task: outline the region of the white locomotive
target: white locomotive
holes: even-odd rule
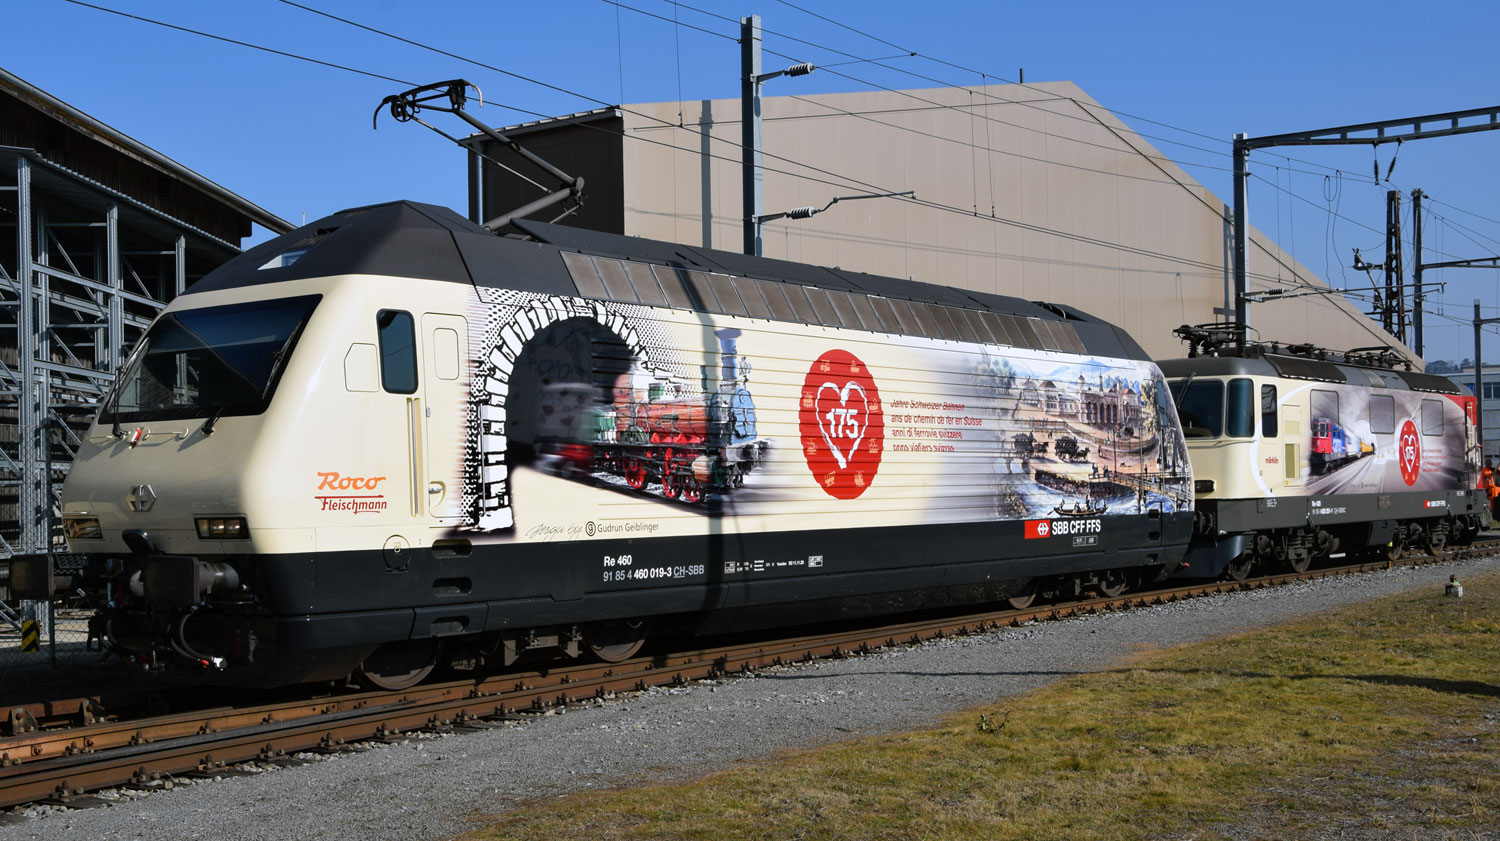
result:
[[[526,222],[513,226],[524,236],[498,237],[443,208],[400,202],[343,211],[250,250],[197,283],[165,310],[134,352],[86,436],[63,492],[63,520],[72,549],[89,558],[85,585],[108,597],[95,626],[112,650],[152,666],[185,665],[216,681],[261,685],[356,677],[387,688],[419,681],[438,663],[468,666],[544,648],[617,660],[636,652],[652,620],[703,632],[962,602],[1029,598],[1037,582],[1110,591],[1176,566],[1192,529],[1191,476],[1185,445],[1160,370],[1118,329],[1075,311],[922,284]]]
[[[1194,357],[1160,363],[1170,381],[1193,461],[1199,528],[1184,575],[1245,577],[1257,565],[1303,571],[1314,561],[1337,553],[1434,551],[1451,542],[1467,542],[1478,532],[1485,500],[1477,490],[1479,471],[1474,399],[1445,378],[1396,368],[1390,355],[1376,351],[1336,353],[1310,347],[1236,343],[1220,330],[1183,327],[1177,332],[1192,343]]]

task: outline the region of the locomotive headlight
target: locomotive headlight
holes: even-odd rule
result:
[[[1201,479],[1194,482],[1194,489],[1195,493],[1204,494],[1213,492],[1215,488],[1215,484],[1214,480],[1208,479]]]
[[[198,536],[202,539],[220,540],[225,539],[243,539],[248,538],[248,529],[245,518],[239,517],[201,517],[195,519]]]
[[[86,539],[101,539],[103,535],[99,520],[93,517],[71,517],[63,520],[63,528],[65,536],[68,540]]]

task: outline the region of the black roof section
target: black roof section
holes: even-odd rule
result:
[[[574,253],[667,267],[686,273],[721,274],[995,314],[1067,324],[1088,354],[1146,360],[1146,354],[1130,336],[1112,325],[1073,308],[913,281],[525,220],[512,223],[529,239],[497,236],[447,208],[405,200],[344,210],[315,221],[248,250],[198,281],[187,292],[194,293],[343,274],[365,274],[434,280],[568,296],[603,297],[580,289],[561,254]],[[963,335],[973,327],[960,325],[944,334]]]
[[[1332,362],[1296,356],[1267,354],[1256,356],[1205,356],[1158,361],[1165,377],[1184,378],[1190,376],[1261,376],[1282,377],[1332,383],[1345,383],[1371,387],[1380,387],[1448,394],[1462,394],[1464,390],[1445,377],[1422,373],[1399,371],[1376,367]]]

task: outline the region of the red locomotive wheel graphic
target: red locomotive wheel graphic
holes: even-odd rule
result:
[[[1412,421],[1408,420],[1402,426],[1398,441],[1398,462],[1403,480],[1409,486],[1414,486],[1420,474],[1421,460],[1421,451],[1420,438]]]
[[[810,471],[822,489],[832,497],[848,500],[860,496],[872,482],[878,470],[883,449],[883,412],[877,386],[862,361],[847,351],[836,349],[824,353],[812,366],[805,380],[800,399],[799,421],[803,450]]]

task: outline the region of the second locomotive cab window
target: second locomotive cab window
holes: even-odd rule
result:
[[[1421,419],[1422,425],[1421,434],[1425,436],[1441,436],[1443,432],[1443,417],[1442,404],[1439,400],[1429,399],[1423,399],[1421,407]]]
[[[1311,393],[1311,419],[1315,427],[1321,422],[1332,427],[1341,427],[1339,393],[1327,390],[1313,389]],[[1328,434],[1326,430],[1322,435]]]
[[[1261,415],[1262,437],[1267,438],[1274,438],[1279,435],[1277,386],[1269,384],[1263,384],[1260,389],[1261,399]]]
[[[1226,415],[1226,434],[1230,437],[1246,438],[1253,437],[1255,424],[1254,419],[1253,384],[1249,379],[1237,378],[1229,381],[1228,396],[1228,409]]]
[[[383,310],[377,314],[377,322],[381,362],[381,376],[383,388],[390,393],[411,394],[417,390],[417,360],[413,317],[408,313],[403,311]]]
[[[1389,395],[1375,395],[1370,397],[1369,418],[1372,434],[1380,434],[1387,435],[1395,433],[1395,402],[1393,397]]]
[[[1224,402],[1224,382],[1217,380],[1174,381],[1172,388],[1185,438],[1217,438],[1223,434]]]

